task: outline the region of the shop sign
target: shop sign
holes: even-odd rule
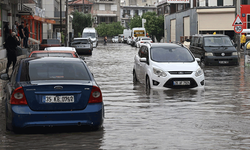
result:
[[[38,7],[34,6],[34,15],[44,18],[45,18],[45,10]]]

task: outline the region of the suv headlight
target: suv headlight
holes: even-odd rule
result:
[[[238,53],[236,52],[234,52],[233,51],[232,56],[238,56]]]
[[[166,77],[167,75],[163,70],[155,68],[153,68],[153,71],[155,75],[159,76]]]
[[[203,75],[203,70],[200,68],[196,70],[195,75],[197,77]]]
[[[207,52],[206,51],[205,56],[213,56],[213,53]]]

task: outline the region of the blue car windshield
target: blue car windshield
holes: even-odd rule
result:
[[[218,36],[212,36],[210,37],[204,37],[204,46],[233,46],[232,42],[231,42],[229,37],[225,36],[220,36],[222,37]]]
[[[51,62],[31,61],[29,61],[24,64],[22,68],[20,81],[26,81],[45,80],[89,80],[91,79],[89,75],[88,71],[85,65],[81,62],[55,62],[51,61]]]
[[[160,62],[193,62],[194,60],[194,58],[188,50],[184,48],[180,47],[157,47],[153,48],[152,46],[151,51],[151,58],[153,61]]]

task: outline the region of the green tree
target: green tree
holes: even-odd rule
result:
[[[130,20],[129,26],[130,28],[131,29],[135,27],[142,27],[142,18],[140,16],[136,15]]]
[[[78,12],[77,10],[73,12],[72,13],[73,17],[72,24],[74,31],[74,35],[77,36],[78,36],[80,32],[80,36],[82,32],[85,27],[92,27],[93,17],[92,19],[91,14],[85,14],[82,12]]]
[[[147,32],[151,37],[154,37],[158,40],[156,41],[160,41],[164,35],[164,17],[163,15],[157,16],[156,12],[148,12],[144,14],[143,14],[142,18],[146,19],[146,23],[144,25]]]
[[[106,36],[110,36],[110,37],[120,34],[124,33],[123,32],[124,27],[120,25],[122,24],[119,22],[113,22],[109,24],[103,23],[99,24],[96,28],[97,31],[99,36],[103,37]]]

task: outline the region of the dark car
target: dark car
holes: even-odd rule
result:
[[[39,43],[39,47],[41,47],[38,49],[43,50],[47,47],[57,47],[61,46],[61,44],[59,40],[57,39],[43,39],[41,43],[40,45]]]
[[[5,107],[6,117],[6,128],[15,132],[22,131],[22,129],[30,127],[47,127],[68,126],[72,127],[81,126],[85,127],[88,126],[92,129],[97,129],[102,126],[104,118],[104,106],[101,91],[94,79],[92,74],[83,60],[81,59],[62,57],[44,57],[40,58],[29,58],[21,59],[15,66],[12,74],[10,78],[8,78],[8,74],[3,74],[0,76],[2,80],[6,80],[8,81],[4,89],[4,93],[3,102]]]
[[[196,56],[194,57],[200,58],[201,62],[202,64],[202,62],[206,65],[238,65],[239,63],[239,59],[237,51],[235,47],[235,46],[227,35],[219,34],[214,35],[212,34],[207,34],[201,35],[203,34],[196,34],[198,35],[194,35],[191,37],[190,48],[191,52]]]
[[[75,48],[78,54],[87,54],[92,55],[93,47],[93,42],[92,44],[91,39],[87,38],[74,38],[73,43],[72,41],[71,46]]]

